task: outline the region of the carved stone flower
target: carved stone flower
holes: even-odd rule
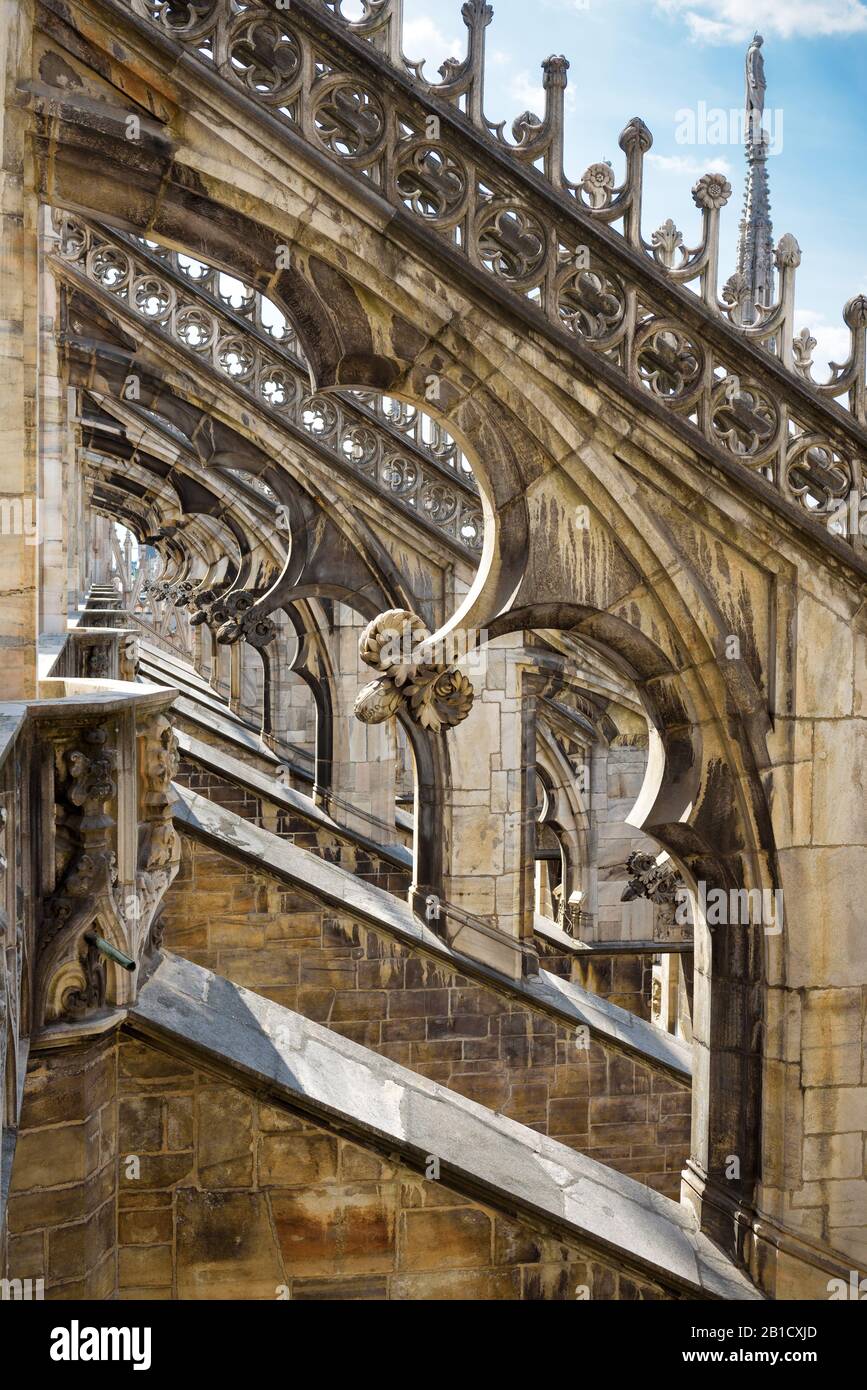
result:
[[[606,162],[599,162],[589,166],[582,177],[581,186],[588,197],[593,208],[602,208],[608,204],[615,182],[614,172],[610,164]]]
[[[651,240],[655,258],[667,268],[672,268],[674,264],[677,250],[683,243],[683,235],[670,217],[652,233]]]
[[[402,702],[401,692],[389,677],[383,676],[365,686],[357,695],[354,708],[355,716],[362,722],[369,724],[383,723],[395,715]]]
[[[697,181],[692,190],[692,195],[697,207],[703,209],[718,210],[725,206],[731,197],[732,190],[731,185],[724,175],[711,173],[703,176]]]
[[[431,635],[420,618],[408,610],[390,610],[373,619],[361,635],[359,649],[361,660],[381,672],[379,678],[363,688],[356,699],[355,714],[364,723],[380,723],[394,716],[404,701],[412,719],[425,729],[436,732],[461,722],[468,714],[473,702],[473,688],[469,680],[455,669],[436,661],[428,641]]]
[[[722,298],[725,303],[731,305],[737,305],[747,292],[747,282],[742,272],[735,272],[726,282],[722,291]]]
[[[444,60],[438,70],[441,77],[444,83],[455,81],[459,77],[465,61],[453,56]]]
[[[474,695],[472,684],[466,676],[454,669],[422,668],[407,690],[411,715],[422,727],[438,733],[443,727],[452,727],[463,721],[469,713],[472,706]]]
[[[228,595],[225,601],[225,607],[230,616],[235,617],[248,611],[253,605],[255,601],[254,595],[248,591],[239,590]]]
[[[543,128],[543,120],[535,113],[527,109],[512,122],[512,135],[517,144],[528,144],[534,136],[538,134]]]
[[[231,645],[237,642],[243,633],[240,624],[231,619],[224,622],[218,629],[216,635],[216,642],[222,645]]]
[[[266,615],[247,622],[243,626],[244,638],[248,644],[258,650],[262,649],[273,641],[276,635],[276,629],[272,620]]]
[[[362,633],[359,642],[359,653],[361,661],[377,670],[390,676],[398,686],[403,685],[412,675],[415,669],[413,654],[418,645],[431,635],[420,617],[407,610],[388,610],[371,621]]]

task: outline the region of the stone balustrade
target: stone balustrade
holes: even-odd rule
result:
[[[120,681],[51,677],[40,682],[38,700],[0,704],[0,1024],[3,1109],[3,1200],[12,1160],[28,1053],[65,1035],[75,1037],[102,1032],[136,996],[140,967],[159,938],[158,915],[162,897],[178,869],[179,841],[171,820],[171,783],[177,764],[177,745],[168,716],[175,691]],[[62,654],[73,667],[88,650],[89,635],[68,642]],[[120,633],[101,634],[98,640],[118,655]]]

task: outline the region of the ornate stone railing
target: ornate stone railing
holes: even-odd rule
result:
[[[177,278],[175,284],[192,284],[200,296],[235,319],[243,319],[269,347],[276,342],[295,365],[307,372],[307,361],[293,325],[275,305],[258,291],[227,275],[216,267],[145,239],[123,237],[133,248],[171,268]],[[438,467],[448,470],[477,492],[470,465],[456,443],[440,424],[412,406],[373,392],[347,391],[339,394],[410,444]]]
[[[54,678],[77,678],[134,681],[137,661],[137,640],[135,632],[129,628],[93,628],[83,625],[70,631],[48,674]],[[123,619],[129,623],[129,616],[125,614]]]
[[[0,713],[0,1102],[2,1109],[4,1189],[18,1115],[29,1040],[46,1029],[88,1028],[135,998],[137,970],[159,941],[158,917],[161,900],[177,869],[180,843],[171,818],[172,782],[177,766],[177,745],[167,714],[176,692],[112,682],[50,678],[40,682],[38,701],[5,704]]]
[[[411,407],[370,393],[310,394],[308,374],[292,326],[263,296],[207,265],[164,248],[90,224],[68,213],[58,217],[58,255],[89,281],[122,302],[132,314],[151,329],[191,351],[285,425],[308,436],[334,456],[342,468],[361,475],[392,503],[427,521],[476,558],[482,549],[483,523],[476,484],[457,445],[436,422]]]
[[[139,254],[172,269],[177,286],[194,286],[198,296],[235,320],[242,319],[269,348],[276,342],[301,374],[302,388],[307,384],[307,362],[293,325],[277,307],[261,293],[215,267],[154,242],[118,234]],[[477,489],[470,465],[457,444],[439,423],[410,405],[373,392],[347,391],[337,395],[374,419],[388,431],[409,443],[439,469],[455,475],[473,491]]]
[[[25,848],[29,837],[30,787],[25,779],[28,767],[27,754],[28,747],[26,710],[20,706],[5,707],[0,715],[0,1235],[4,1226],[4,1205],[14,1153],[31,1027],[28,1001],[33,961],[35,919],[31,878],[32,868]],[[22,879],[19,883],[18,865],[22,865]]]
[[[31,1024],[36,1028],[83,1020],[126,1003],[135,996],[135,975],[153,941],[161,898],[176,872],[179,848],[171,817],[171,782],[177,766],[177,746],[167,714],[175,692],[94,681],[48,679],[40,684],[40,699],[25,710],[34,735],[29,756],[41,761],[40,804],[31,808],[34,823],[43,826],[43,894],[37,902]],[[94,936],[109,944],[109,952],[94,944]]]
[[[568,61],[556,56],[544,62],[545,116],[525,112],[512,124],[511,139],[483,116],[484,38],[493,10],[481,0],[468,0],[461,11],[469,32],[467,58],[447,60],[435,84],[402,55],[401,0],[362,0],[365,15],[354,22],[344,17],[342,0],[292,0],[291,5],[220,0],[124,0],[133,13],[151,22],[202,65],[407,215],[438,234],[476,270],[531,305],[556,329],[590,349],[654,401],[682,417],[714,450],[761,476],[783,497],[862,551],[859,523],[867,433],[867,297],[857,296],[843,311],[852,336],[849,355],[824,384],[812,380],[810,334],[793,335],[794,280],[801,253],[793,236],[783,236],[775,253],[780,276],[779,301],[744,326],[737,276],[719,293],[719,216],[732,191],[724,176],[711,173],[698,180],[692,194],[703,218],[700,242],[690,249],[671,219],[645,240],[641,226],[643,162],[653,138],[642,120],[631,120],[620,137],[626,168],[621,181],[609,164],[593,164],[573,183],[563,170],[563,113]]]
[[[129,618],[142,636],[171,651],[185,661],[194,660],[194,646],[190,621],[191,613],[188,608],[198,586],[193,581],[183,580],[170,581],[158,577],[143,584],[137,596],[135,606],[129,611]]]

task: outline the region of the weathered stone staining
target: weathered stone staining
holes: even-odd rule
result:
[[[0,1069],[3,1073],[0,1239],[4,1278],[43,1281],[46,1298],[459,1300],[826,1299],[867,1271],[865,852],[864,430],[867,425],[867,300],[845,306],[851,349],[828,383],[814,380],[811,334],[793,335],[798,243],[770,228],[762,38],[746,55],[747,190],[736,272],[720,289],[719,234],[732,184],[712,169],[693,185],[702,239],[690,248],[671,218],[647,236],[640,205],[650,130],[636,118],[622,132],[623,169],[594,163],[574,182],[563,169],[564,57],[543,63],[544,110],[494,127],[482,103],[488,4],[464,4],[468,55],[445,62],[436,82],[403,56],[400,0],[366,0],[353,22],[330,0],[292,7],[67,0],[62,13],[24,1],[11,17],[4,59],[0,560]]]

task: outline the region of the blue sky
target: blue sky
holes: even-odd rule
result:
[[[797,281],[798,327],[809,326],[818,340],[817,365],[830,357],[845,361],[849,338],[840,314],[845,300],[867,289],[867,0],[531,0],[493,0],[494,19],[487,36],[486,114],[489,120],[509,120],[527,108],[543,113],[540,62],[550,53],[564,53],[571,62],[567,95],[567,175],[577,180],[588,164],[606,158],[622,171],[618,135],[629,118],[641,115],[655,135],[648,158],[643,227],[645,237],[668,216],[673,218],[691,246],[698,238],[699,220],[689,192],[699,174],[721,169],[733,184],[733,195],[722,219],[723,281],[733,268],[743,189],[744,159],[739,143],[685,143],[682,111],[740,111],[743,103],[745,50],[756,27],[763,33],[767,81],[766,122],[776,151],[769,160],[774,235],[795,234],[804,254]],[[426,59],[426,75],[434,77],[442,58],[466,52],[460,0],[404,0],[406,56]]]

